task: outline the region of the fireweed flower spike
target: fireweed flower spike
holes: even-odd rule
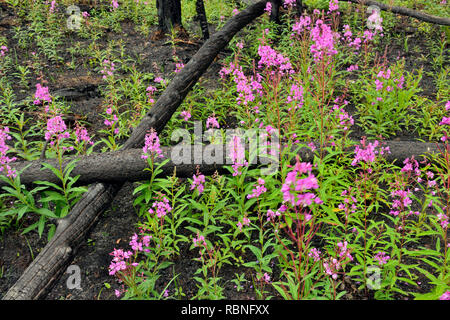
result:
[[[204,190],[205,176],[203,175],[197,170],[197,174],[195,175],[194,173],[193,178],[193,182],[191,186],[190,190],[194,190],[196,188],[198,191],[200,195]]]
[[[18,160],[14,157],[11,158],[7,156],[7,151],[9,150],[9,146],[6,144],[6,140],[11,140],[11,136],[7,133],[9,133],[9,128],[7,127],[3,127],[5,128],[0,128],[0,173],[4,173],[8,178],[15,178],[16,176],[16,170],[11,168],[8,163]]]
[[[286,177],[284,184],[282,186],[281,190],[283,194],[283,202],[289,203],[293,206],[310,206],[314,202],[318,204],[322,203],[322,200],[313,193],[307,191],[318,189],[318,183],[316,178],[312,173],[312,165],[309,163],[301,162],[301,164],[297,158],[297,162],[295,166],[293,171],[289,172]],[[303,177],[304,173],[308,176]]]
[[[152,128],[150,132],[150,133],[146,134],[145,139],[145,144],[142,150],[143,150],[143,155],[141,155],[142,160],[143,159],[148,159],[149,155],[153,155],[151,156],[158,155],[158,157],[162,158],[163,156],[162,151],[160,147],[160,144],[159,139],[156,132]]]

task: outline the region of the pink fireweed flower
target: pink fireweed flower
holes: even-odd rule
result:
[[[292,84],[290,90],[290,94],[287,98],[286,102],[289,103],[294,101],[299,103],[295,106],[295,109],[300,108],[303,106],[304,100],[303,96],[304,90],[302,86],[300,84],[300,87],[295,84]]]
[[[3,127],[5,128],[0,128],[0,173],[4,171],[4,174],[9,178],[13,178],[17,177],[16,170],[10,167],[8,164],[18,159],[14,157],[11,158],[7,156],[7,153],[10,147],[6,144],[6,140],[11,140],[11,136],[9,134],[9,127]]]
[[[115,69],[115,63],[107,59],[105,59],[104,61],[103,59],[102,65],[103,69],[99,72],[104,75],[101,77],[106,80],[107,79],[113,76],[113,72]]]
[[[267,2],[264,11],[268,13],[271,13],[272,7],[272,6],[271,2]]]
[[[156,101],[153,98],[153,94],[158,90],[155,87],[150,85],[146,89],[146,94],[149,100],[149,103],[153,103]]]
[[[329,3],[329,12],[331,12],[339,10],[338,0],[330,0]]]
[[[0,47],[0,56],[5,56],[6,54],[7,51],[8,53],[8,47],[4,45],[3,45],[1,46]]]
[[[276,211],[275,212],[269,209],[267,212],[267,221],[274,220],[275,218],[280,216],[281,215],[279,211],[278,210]]]
[[[447,290],[446,292],[442,294],[442,296],[438,299],[441,300],[450,300],[450,290]]]
[[[264,186],[265,182],[262,178],[258,178],[258,185],[254,188],[252,189],[252,193],[248,195],[247,194],[247,199],[256,198],[260,197],[259,196],[267,191],[266,187]]]
[[[292,28],[292,30],[295,34],[300,35],[305,30],[310,30],[311,20],[311,18],[310,17],[306,15],[307,16],[301,16],[299,20],[295,22]]]
[[[449,223],[449,217],[446,215],[442,213],[438,213],[440,214],[437,214],[437,221],[442,225],[440,226],[444,229],[446,229]]]
[[[358,65],[350,65],[346,70],[349,72],[351,72],[359,69]]]
[[[49,9],[49,13],[52,14],[55,12],[56,8],[56,1],[52,0],[54,1],[51,1],[50,7]]]
[[[284,0],[284,4],[283,5],[285,9],[292,8],[290,7],[295,7],[296,5],[296,0]]]
[[[316,248],[311,248],[310,252],[308,254],[309,257],[313,258],[314,262],[320,261],[321,257],[320,258],[321,252]]]
[[[116,0],[112,0],[111,3],[111,7],[112,5],[113,10],[116,10],[119,6],[118,2]]]
[[[241,138],[237,135],[234,135],[230,140],[228,144],[228,153],[231,160],[233,164],[232,167],[234,171],[232,176],[236,176],[241,174],[239,168],[248,165],[248,163],[245,159],[245,149],[241,142]]]
[[[60,141],[62,139],[71,137],[68,131],[66,131],[67,128],[61,116],[56,116],[47,120],[47,129],[45,133],[45,139],[48,141],[52,139],[52,138],[56,136],[56,141]],[[53,145],[55,141],[51,141],[50,144]]]
[[[169,200],[164,196],[163,196],[161,201],[157,201],[153,203],[152,208],[151,208],[147,211],[151,214],[156,213],[157,217],[160,218],[161,218],[167,215],[172,209],[172,208],[169,204]]]
[[[310,163],[300,163],[297,158],[297,162],[293,171],[289,172],[281,189],[283,196],[283,202],[287,202],[294,206],[303,206],[303,207],[311,205],[313,201],[318,204],[322,203],[321,199],[311,192],[307,192],[310,190],[318,189],[318,184],[317,180],[313,174],[311,173],[312,167]],[[308,175],[302,179],[302,174],[306,174]]]
[[[77,122],[75,130],[75,143],[80,143],[84,141],[85,142],[91,145],[93,145],[93,142],[92,142],[87,130],[85,129],[87,128],[80,126]]]
[[[350,251],[347,247],[348,244],[347,241],[343,241],[345,242],[341,242],[337,243],[337,247],[338,246],[340,250],[339,253],[339,257],[344,258],[342,259],[348,258],[351,262],[353,259],[353,258],[350,253]]]
[[[91,16],[90,15],[88,12],[84,11],[82,13],[83,18],[85,18],[85,19]]]
[[[260,45],[258,49],[258,53],[260,57],[260,59],[258,63],[258,67],[261,68],[272,69],[270,72],[272,75],[275,74],[275,68],[280,75],[289,74],[295,73],[289,59],[285,57],[280,53],[273,49],[267,45],[266,46]]]
[[[382,147],[378,150],[374,149],[379,146],[379,143],[376,139],[373,143],[369,143],[366,147],[366,137],[362,137],[364,138],[360,141],[362,148],[359,146],[355,146],[355,157],[350,165],[354,166],[361,162],[364,162],[369,163],[374,162],[377,154],[383,155],[385,151],[390,153],[389,149],[386,147]]]
[[[194,174],[193,177],[193,182],[191,186],[190,190],[192,190],[196,188],[198,191],[200,195],[204,190],[205,176],[197,172],[197,175]]]
[[[383,89],[383,82],[382,82],[377,79],[375,80],[376,90],[379,91]]]
[[[240,232],[241,231],[242,231],[243,226],[249,226],[250,224],[250,220],[246,217],[244,215],[242,222],[238,222],[237,225],[237,226]]]
[[[184,64],[182,63],[176,63],[176,67],[174,71],[176,73],[178,73],[182,69],[184,68]]]
[[[372,258],[375,260],[377,260],[379,265],[382,265],[387,263],[390,258],[385,252],[381,251],[380,251]]]
[[[194,247],[201,246],[207,247],[205,246],[207,245],[205,239],[203,235],[197,234],[197,237],[193,239],[193,241]]]
[[[450,111],[450,100],[448,101],[447,102],[445,106],[446,111]]]
[[[338,276],[338,274],[337,273],[341,266],[339,261],[335,258],[331,258],[323,262],[324,272],[332,277],[332,279],[336,280]]]
[[[156,132],[152,128],[151,132],[146,134],[145,139],[145,144],[142,150],[143,150],[143,155],[141,155],[142,160],[143,159],[148,159],[149,155],[153,156],[158,155],[161,159],[163,156],[162,151],[160,147],[160,144],[158,136]]]
[[[143,243],[139,241],[138,237],[139,236],[135,233],[132,237],[130,242],[129,243],[130,247],[135,251],[143,251]]]
[[[314,57],[314,60],[316,63],[320,61],[326,56],[332,56],[338,53],[335,47],[335,35],[329,26],[320,19],[317,19],[315,27],[311,30],[311,35],[313,42],[310,48],[310,50]]]
[[[191,117],[191,115],[189,111],[185,110],[181,112],[180,115],[184,120],[184,121],[188,121]]]
[[[37,83],[36,86],[35,97],[34,104],[37,105],[41,104],[42,102],[47,101],[49,104],[51,101],[52,100],[48,90],[48,87],[44,87],[39,83]],[[48,112],[48,110],[45,111]]]
[[[219,124],[215,116],[214,115],[212,116],[207,118],[206,125],[206,127],[207,129],[212,128],[218,128],[216,129],[220,128]]]

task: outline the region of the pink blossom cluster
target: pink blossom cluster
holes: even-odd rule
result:
[[[359,145],[355,147],[355,156],[351,164],[353,166],[354,166],[361,162],[369,163],[374,162],[377,154],[383,155],[386,151],[390,153],[389,147],[382,147],[378,150],[375,149],[379,146],[379,142],[376,140],[372,143],[368,143],[370,144],[366,145],[366,137],[362,137],[364,139],[360,140],[361,146],[361,148]],[[371,172],[371,170],[368,171]]]
[[[296,35],[300,36],[302,32],[306,30],[308,31],[310,30],[311,22],[311,18],[307,15],[303,15],[305,16],[301,16],[299,20],[294,23],[292,28],[293,34],[290,35],[292,36]]]
[[[351,262],[353,259],[353,258],[350,253],[350,249],[347,247],[348,245],[347,241],[343,241],[345,242],[341,242],[337,243],[337,245],[339,249],[339,253],[338,253],[340,258],[342,259],[346,259],[347,257]]]
[[[75,130],[75,138],[76,136],[75,142],[78,143],[85,142],[91,145],[93,145],[93,142],[92,142],[87,130],[85,129],[87,128],[80,126],[77,122]]]
[[[184,64],[182,63],[176,63],[174,72],[177,73],[180,71],[184,68]]]
[[[440,296],[439,300],[450,300],[450,290],[447,290],[447,291],[443,293],[441,297]],[[445,0],[441,2],[441,4],[445,4],[446,2],[444,3]]]
[[[275,212],[270,209],[267,212],[267,221],[275,220],[275,218],[280,216],[281,214],[278,210],[276,211]]]
[[[113,113],[113,109],[110,107],[109,106],[106,110],[106,114],[110,116],[112,116],[111,119],[111,120],[107,118],[106,120],[105,118],[104,124],[109,127],[113,127],[115,123],[117,123],[119,119],[118,119],[117,115]],[[114,133],[117,134],[119,133],[119,128],[115,128]]]
[[[207,129],[218,128],[216,129],[220,128],[220,126],[217,119],[213,114],[212,116],[208,117],[206,121],[206,127]]]
[[[375,260],[377,260],[379,265],[382,265],[387,263],[390,258],[390,256],[386,254],[387,253],[383,251],[379,251],[373,258]]]
[[[8,52],[8,47],[4,45],[0,46],[0,56],[5,56],[6,52]]]
[[[442,213],[438,213],[437,216],[437,220],[440,224],[443,229],[446,229],[449,223],[449,218],[446,214]]]
[[[3,127],[5,128],[0,128],[0,172],[5,171],[5,175],[10,178],[14,178],[18,175],[16,175],[16,170],[10,167],[8,164],[18,159],[14,157],[11,158],[7,156],[7,153],[10,147],[6,144],[6,140],[11,140],[11,136],[9,134],[9,127]]]
[[[313,42],[310,48],[311,53],[313,56],[316,63],[322,60],[326,56],[332,56],[338,53],[335,47],[335,35],[331,28],[320,19],[317,19],[315,27],[311,30],[311,35]]]
[[[48,87],[45,87],[43,86],[39,83],[37,83],[36,86],[35,97],[34,104],[37,105],[41,104],[42,102],[46,101],[49,103],[52,101],[51,96],[50,96]],[[48,109],[46,109],[46,112],[48,112]]]
[[[249,226],[250,224],[250,220],[246,217],[244,215],[242,222],[238,222],[237,225],[237,226],[240,232],[241,231],[242,231],[243,226]]]
[[[193,239],[193,241],[194,247],[201,246],[207,247],[205,246],[207,245],[205,239],[203,235],[197,234],[197,237]]]
[[[357,201],[355,197],[351,195],[352,189],[352,187],[347,188],[349,189],[344,190],[341,194],[344,198],[344,203],[340,203],[338,206],[339,209],[344,211],[346,218],[351,213],[355,213],[357,208],[356,205]]]
[[[321,257],[321,251],[316,248],[311,248],[308,254],[309,257],[313,258],[314,262],[316,262],[320,261]]]
[[[338,276],[337,272],[340,270],[341,266],[340,261],[339,261],[335,258],[332,258],[328,259],[323,262],[324,272],[332,277],[332,279],[336,280]]]
[[[205,176],[197,172],[197,175],[194,174],[193,177],[193,182],[191,186],[190,190],[194,190],[196,188],[198,191],[200,195],[204,190]]]
[[[233,176],[241,175],[241,173],[240,168],[248,165],[248,163],[245,159],[245,148],[241,141],[241,139],[238,135],[234,135],[230,140],[228,144],[228,153],[231,160],[233,164],[232,167],[234,171]]]
[[[339,121],[339,125],[343,130],[344,131],[348,131],[353,124],[354,124],[354,120],[352,116],[347,113],[344,109],[344,106],[334,105],[332,110],[336,112],[337,112],[336,117]]]
[[[332,11],[337,11],[335,12],[339,13],[338,11],[339,9],[338,0],[330,0],[329,3],[329,13],[334,12]]]
[[[302,107],[304,103],[304,99],[303,95],[304,93],[304,89],[302,85],[298,86],[294,83],[293,85],[292,83],[290,90],[290,94],[287,98],[286,102],[289,103],[293,102],[297,102],[297,103],[294,108],[294,110],[296,110]]]
[[[145,139],[145,144],[142,150],[143,150],[143,154],[141,156],[142,159],[148,159],[149,155],[155,155],[155,154],[162,158],[163,156],[162,151],[160,147],[160,143],[159,138],[156,132],[152,128],[151,132],[146,134]]]
[[[163,195],[161,201],[157,201],[153,203],[152,208],[151,208],[147,211],[151,214],[156,213],[156,214],[158,218],[162,218],[168,214],[170,211],[171,213],[172,208],[169,204],[169,200],[164,196]]]
[[[360,49],[361,43],[362,41],[360,37],[354,37],[356,38],[352,39],[353,34],[351,30],[349,25],[345,24],[347,25],[342,26],[344,27],[344,32],[342,36],[341,35],[341,39],[345,40],[345,41],[350,48],[354,48],[356,51]]]
[[[412,158],[407,158],[403,161],[404,165],[401,170],[401,172],[410,174],[415,173],[413,174],[417,177],[420,177],[421,173],[420,168],[419,170],[419,165],[418,161],[414,159],[414,156],[410,157]],[[417,182],[421,182],[421,178],[420,180]]]
[[[184,120],[184,121],[188,121],[191,117],[191,113],[189,111],[185,110],[181,112],[180,115]]]
[[[57,5],[55,0],[51,1],[51,2],[49,10],[49,13],[52,14],[54,13],[56,9],[56,5]]]
[[[255,198],[259,198],[259,196],[267,191],[267,190],[265,186],[265,180],[261,178],[258,178],[258,183],[256,187],[252,189],[252,193],[248,195],[247,194],[247,199]]]
[[[153,94],[158,90],[155,87],[150,85],[146,88],[147,96],[149,100],[149,103],[153,103],[156,101],[153,98]]]
[[[282,186],[281,191],[283,194],[283,202],[287,202],[294,206],[303,206],[303,207],[311,205],[313,201],[318,204],[322,203],[322,200],[313,193],[308,191],[311,190],[318,189],[318,183],[316,177],[312,173],[312,167],[311,163],[299,162],[297,158],[297,162],[295,166],[293,171],[289,172]],[[301,176],[306,173],[306,178]]]
[[[297,6],[296,5],[296,0],[284,0],[283,8],[284,7],[286,9],[293,7]]]
[[[391,193],[392,198],[396,197],[399,199],[394,199],[392,204],[392,208],[389,213],[394,216],[397,216],[403,211],[411,205],[412,201],[410,197],[412,193],[409,189],[407,190],[403,190],[399,189],[397,190],[393,190]]]
[[[258,53],[260,57],[260,59],[258,63],[258,67],[261,68],[272,69],[270,73],[272,75],[278,73],[282,75],[289,74],[293,74],[294,72],[293,68],[288,58],[279,53],[268,45],[260,45],[258,49]]]
[[[272,9],[272,5],[270,1],[269,0],[266,4],[266,6],[264,10],[265,12],[270,14]]]
[[[67,128],[65,123],[61,117],[62,116],[56,116],[48,119],[47,124],[47,129],[45,133],[45,139],[48,141],[52,139],[54,137],[56,137],[56,140],[50,142],[51,145],[53,145],[55,141],[59,141],[65,138],[69,138],[70,136],[69,132],[65,130],[67,129]]]
[[[130,242],[129,243],[130,247],[136,252],[140,251],[149,252],[151,251],[147,248],[150,246],[150,242],[152,238],[152,236],[148,235],[142,235],[140,239],[139,240],[139,236],[135,233],[132,237]]]
[[[107,59],[104,59],[102,65],[103,69],[99,72],[104,75],[101,77],[104,79],[106,79],[113,76],[113,73],[115,69],[115,63]]]
[[[113,249],[115,250],[109,254],[113,256],[113,258],[109,267],[109,275],[114,275],[118,272],[126,270],[128,267],[126,260],[133,256],[133,252],[128,250],[129,251],[125,251],[121,249]]]
[[[115,10],[119,7],[118,1],[116,0],[112,0],[111,3],[111,5],[114,11]]]
[[[256,277],[258,281],[264,282],[268,284],[271,282],[271,278],[267,272],[266,271],[263,275],[259,274]]]

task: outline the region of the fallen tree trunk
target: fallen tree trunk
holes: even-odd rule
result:
[[[351,2],[357,4],[361,4],[367,6],[374,5],[378,6],[381,10],[390,12],[401,15],[412,17],[422,21],[431,23],[436,24],[450,26],[450,18],[440,17],[431,15],[424,13],[411,9],[403,7],[395,6],[391,6],[377,1],[369,0],[340,0],[342,1]]]
[[[127,181],[142,181],[150,178],[148,171],[143,170],[148,167],[147,161],[141,158],[142,149],[129,149],[113,152],[103,153],[80,157],[75,168],[72,172],[72,176],[81,175],[75,185],[86,185],[97,182],[112,184],[123,183]],[[227,172],[223,165],[231,163],[226,157],[226,151],[224,151],[222,157],[216,159],[216,163],[206,163],[204,156],[200,158],[194,154],[200,153],[204,155],[208,154],[207,145],[200,149],[190,148],[190,154],[186,159],[193,159],[190,163],[181,164],[170,161],[160,168],[164,171],[160,174],[167,176],[172,175],[176,168],[176,176],[181,178],[192,177],[198,165],[201,173],[205,175],[210,175],[217,171],[221,173]],[[404,160],[413,156],[418,160],[422,160],[424,155],[430,153],[439,154],[438,144],[432,143],[426,143],[411,141],[387,141],[385,146],[389,146],[391,153],[384,155],[387,161],[401,166]],[[39,180],[58,184],[62,182],[49,170],[41,170],[43,161],[57,167],[57,160],[37,160],[18,163],[15,167],[17,171],[24,170],[20,175],[21,183],[27,185]],[[297,152],[302,161],[313,161],[313,153],[310,149],[305,147]],[[170,159],[175,149],[170,147],[163,147],[164,159]],[[69,158],[64,161],[63,168],[73,159]],[[0,180],[0,187],[7,184]],[[351,147],[346,150],[352,152],[355,147]],[[217,149],[226,150],[226,145]]]
[[[81,242],[89,230],[120,189],[123,184],[105,184],[97,183],[90,186],[88,190],[65,218],[61,219],[54,236],[44,249],[32,262],[14,285],[8,291],[2,299],[6,300],[21,300],[38,299],[42,297],[61,274]],[[237,32],[263,13],[264,8],[267,1],[264,0],[248,8],[230,19],[223,28],[212,36],[199,50],[182,70],[178,73],[147,115],[141,122],[122,148],[129,149],[143,144],[146,131],[153,127],[160,132],[181,103],[187,94],[218,54],[228,43]]]

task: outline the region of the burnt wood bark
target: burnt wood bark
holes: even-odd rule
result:
[[[148,166],[147,162],[141,158],[142,149],[128,149],[113,152],[103,153],[80,157],[75,168],[72,172],[72,176],[81,175],[75,185],[85,185],[97,182],[112,184],[119,184],[128,181],[142,181],[150,178],[148,171],[143,170]],[[162,175],[168,176],[173,174],[175,169],[177,177],[183,178],[190,177],[196,172],[197,164],[204,175],[209,175],[215,172],[222,173],[228,172],[224,165],[231,163],[226,157],[227,148],[225,144],[220,150],[224,150],[223,155],[216,163],[205,163],[205,161],[196,161],[195,152],[204,155],[208,152],[206,145],[198,149],[191,147],[189,159],[193,160],[187,164],[176,164],[171,160],[162,167]],[[383,155],[388,162],[401,166],[405,159],[412,156],[417,160],[422,160],[426,154],[439,154],[439,149],[437,143],[425,143],[413,141],[386,141],[386,146],[390,147],[391,153]],[[43,162],[56,166],[58,161],[52,159],[43,161],[39,160],[17,163],[14,167],[21,172],[21,183],[27,185],[39,180],[52,182],[60,185],[60,181],[50,170],[41,170]],[[297,153],[303,161],[313,161],[313,152],[308,148],[302,148]],[[164,159],[170,159],[174,151],[173,147],[162,147]],[[67,158],[63,163],[64,168],[73,158]],[[7,184],[0,179],[0,187]],[[346,150],[351,153],[355,147],[351,147]],[[445,147],[441,145],[441,149]]]
[[[109,205],[123,184],[109,184],[97,183],[90,186],[88,190],[65,218],[61,219],[53,237],[40,254],[36,257],[17,281],[8,291],[2,299],[6,300],[21,300],[38,299],[44,296],[53,283],[61,274],[69,262],[74,252],[104,209]],[[263,0],[231,18],[221,30],[213,35],[199,50],[182,70],[176,76],[148,114],[134,131],[123,147],[123,149],[129,149],[144,143],[145,132],[152,127],[160,132],[181,103],[186,95],[217,55],[228,43],[238,31],[262,14],[267,1]]]
[[[374,5],[378,6],[381,10],[390,12],[401,15],[412,17],[417,19],[423,21],[435,24],[450,26],[450,18],[440,17],[431,15],[424,13],[411,9],[403,7],[395,6],[391,6],[377,1],[369,0],[342,0],[344,1],[351,2],[357,4],[361,4],[367,6]]]
[[[181,9],[181,0],[157,0],[156,3],[158,18],[158,24],[159,30],[162,34],[169,32],[173,28],[180,27],[182,26]]]
[[[208,25],[205,8],[203,0],[196,0],[196,2],[197,20],[199,21],[200,27],[202,32],[203,40],[207,40],[209,37],[209,32]]]

